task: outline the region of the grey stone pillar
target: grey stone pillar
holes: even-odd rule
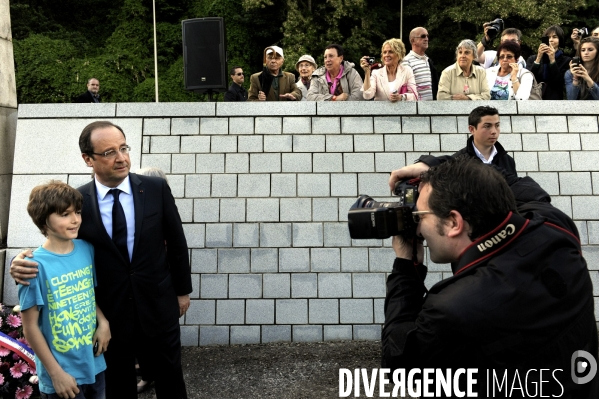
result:
[[[0,0],[0,272],[0,287],[4,286],[2,282],[4,263],[4,253],[2,249],[6,243],[8,224],[9,206],[11,190],[13,163],[13,159],[17,118],[17,101],[12,38],[11,29],[9,0]]]

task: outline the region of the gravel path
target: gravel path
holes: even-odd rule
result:
[[[287,343],[209,347],[183,347],[182,360],[189,398],[200,399],[240,398],[317,399],[339,398],[339,368],[353,369],[358,368],[380,368],[380,341],[341,341],[339,342],[299,343]],[[153,389],[138,396],[142,399],[150,399],[154,397]],[[360,397],[365,397],[363,390]]]

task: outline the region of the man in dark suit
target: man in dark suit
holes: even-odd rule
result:
[[[224,102],[243,101],[247,101],[248,96],[247,92],[243,86],[244,80],[244,76],[243,69],[238,66],[233,66],[230,71],[230,76],[233,82],[226,93],[224,95]]]
[[[101,101],[99,94],[98,94],[100,86],[99,80],[95,78],[90,78],[87,83],[87,91],[79,96],[75,99],[75,103],[100,103]]]
[[[130,173],[129,147],[121,128],[107,121],[97,121],[86,126],[80,136],[79,143],[84,161],[93,169],[95,176],[93,181],[79,188],[84,198],[79,238],[86,240],[94,245],[97,278],[96,299],[109,322],[112,338],[105,356],[107,364],[106,381],[108,398],[137,398],[135,363],[136,356],[140,365],[156,382],[157,399],[187,398],[181,363],[180,331],[177,319],[187,311],[190,303],[189,294],[192,290],[188,248],[177,209],[168,185],[164,179]],[[34,262],[24,260],[25,251],[14,259],[11,266],[11,274],[19,282],[31,276],[32,269],[21,266],[35,266]]]

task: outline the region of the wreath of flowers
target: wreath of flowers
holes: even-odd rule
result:
[[[34,365],[24,354],[16,350],[11,350],[11,346],[21,346],[25,347],[24,353],[26,353],[29,346],[24,336],[19,306],[11,307],[4,306],[0,302],[0,397],[6,399],[11,398],[22,399],[37,398],[40,396],[39,392],[38,379]]]

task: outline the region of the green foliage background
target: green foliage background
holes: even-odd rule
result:
[[[223,17],[225,22],[228,58],[228,67],[239,64],[246,73],[246,86],[249,86],[249,74],[262,69],[262,49],[273,44],[282,46],[285,52],[284,70],[294,72],[295,61],[303,54],[312,54],[320,65],[325,45],[335,42],[342,44],[346,50],[345,60],[356,62],[364,55],[379,55],[382,41],[403,34],[404,43],[408,43],[409,30],[417,26],[425,26],[432,38],[428,52],[440,70],[453,62],[455,45],[463,38],[479,40],[482,34],[482,23],[501,17],[507,27],[517,27],[523,31],[524,55],[530,55],[539,44],[542,32],[548,25],[557,24],[565,28],[568,39],[572,28],[599,26],[599,0],[474,0],[467,2],[455,0],[403,1],[403,32],[400,32],[400,0],[156,0],[158,56],[159,97],[161,102],[206,101],[208,97],[186,91],[183,84],[183,70],[181,20],[205,17]],[[89,77],[97,77],[101,83],[101,94],[104,102],[151,102],[155,100],[152,7],[152,0],[10,0],[18,99],[19,103],[67,103],[86,90],[86,82]]]

